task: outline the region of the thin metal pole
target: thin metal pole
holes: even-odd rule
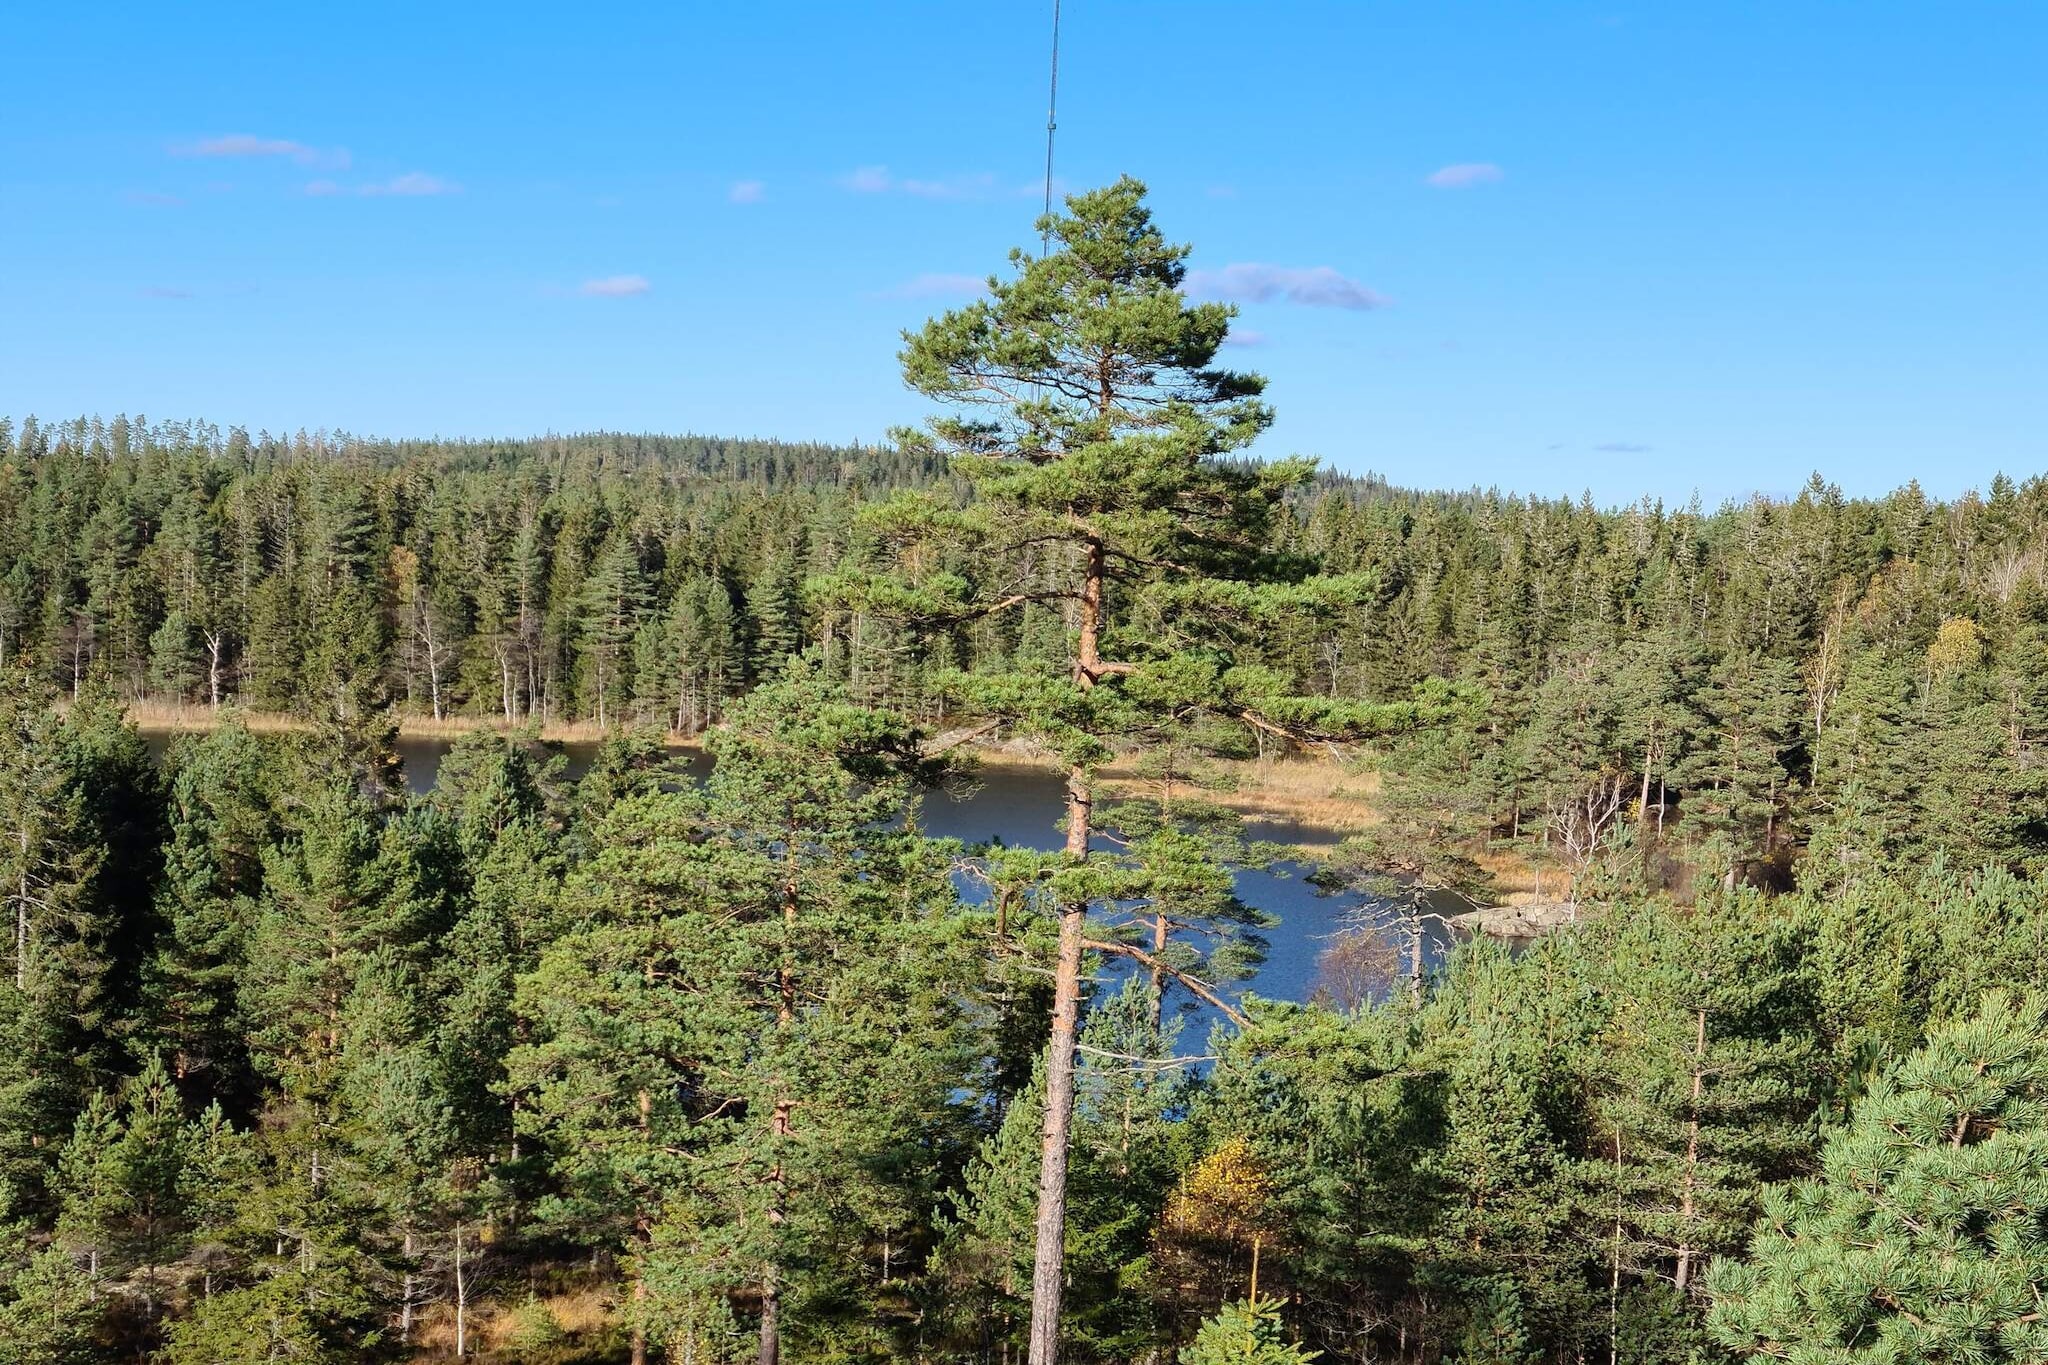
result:
[[[1050,87],[1048,109],[1047,142],[1044,193],[1044,215],[1050,217],[1052,210],[1054,153],[1056,117],[1061,0],[1053,0],[1053,14]],[[1042,256],[1049,251],[1050,229],[1042,233]]]

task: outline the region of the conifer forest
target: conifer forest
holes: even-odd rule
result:
[[[1275,411],[1227,341],[1235,309],[1185,290],[1186,254],[1132,179],[1070,196],[976,298],[903,335],[906,429],[857,447],[602,433],[521,440],[387,440],[122,417],[12,417],[0,435],[0,1363],[487,1362],[515,1365],[1351,1363],[1401,1365],[2028,1362],[2048,1360],[2048,479],[1995,479],[1981,495],[1848,497],[1817,474],[1797,495],[1700,507],[1412,489],[1248,453]],[[1235,870],[1291,859],[1344,916],[1322,987],[1285,1000],[1243,990],[1279,925],[1240,899]],[[1055,774],[1064,811],[1035,845],[938,837],[922,813],[1009,763]],[[1254,837],[1261,781],[1336,769],[1358,817],[1309,854]],[[394,746],[402,727],[452,739],[431,787],[407,786]],[[1465,910],[1541,909],[1542,932],[1475,934]]]

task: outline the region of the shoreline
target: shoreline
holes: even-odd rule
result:
[[[1261,760],[1218,760],[1207,766],[1223,782],[1217,789],[1199,788],[1199,797],[1253,818],[1302,824],[1344,835],[1366,828],[1377,818],[1371,799],[1379,787],[1377,773],[1353,770],[1331,757],[1298,756]],[[209,706],[173,706],[155,702],[129,702],[124,709],[127,719],[145,734],[205,733],[219,726],[223,714]],[[529,733],[529,727],[471,715],[441,719],[400,712],[393,714],[400,739],[453,741],[478,731],[513,736]],[[959,745],[959,751],[983,768],[1046,771],[1052,766],[1027,746],[1011,741]],[[543,723],[537,733],[542,742],[595,745],[622,728],[580,721]],[[239,709],[232,711],[253,734],[303,733],[314,728],[313,722],[287,713]],[[1114,794],[1131,794],[1143,788],[1150,780],[1125,763],[1113,762],[1102,769],[1101,778]],[[703,737],[670,731],[662,736],[668,748],[686,752],[702,751]]]
[[[219,726],[223,712],[236,716],[253,733],[274,734],[311,732],[316,723],[290,713],[231,707],[173,706],[151,702],[125,702],[124,715],[141,732],[161,734],[207,733]],[[532,723],[508,724],[499,720],[465,716],[440,719],[394,711],[393,717],[399,738],[455,740],[472,733],[487,732],[510,737],[528,734]],[[543,742],[598,743],[624,727],[599,725],[591,721],[541,723],[537,735]],[[670,748],[701,749],[701,737],[665,731],[662,739]]]
[[[1182,786],[1199,799],[1232,810],[1250,820],[1302,826],[1342,838],[1372,826],[1380,818],[1373,800],[1381,784],[1378,772],[1355,769],[1325,754],[1264,759],[1214,760],[1206,768],[1220,783],[1214,787]],[[1492,937],[1537,937],[1553,928],[1551,911],[1562,904],[1555,887],[1528,859],[1495,850],[1481,857],[1497,878],[1497,901],[1457,917]],[[213,708],[140,703],[125,707],[127,718],[144,734],[197,734],[215,729],[222,718]],[[393,716],[401,739],[450,742],[470,733],[489,732],[509,737],[528,733],[527,728],[478,717],[433,718],[399,713]],[[1022,741],[961,743],[956,750],[976,768],[1018,772],[1057,773],[1057,765]],[[541,742],[594,745],[623,728],[582,721],[540,725]],[[1124,761],[1112,761],[1099,771],[1105,796],[1113,798],[1138,795],[1155,781]],[[233,711],[254,734],[304,733],[315,723],[283,712]],[[662,735],[665,745],[676,752],[702,752],[703,736],[670,732]],[[1515,917],[1520,932],[1495,924],[1504,917]],[[1529,918],[1546,921],[1531,928],[1520,924]]]

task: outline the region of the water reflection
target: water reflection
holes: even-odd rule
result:
[[[1320,895],[1307,879],[1313,863],[1290,858],[1260,869],[1237,869],[1237,891],[1243,902],[1278,919],[1267,935],[1270,953],[1258,972],[1226,993],[1249,990],[1267,998],[1304,1001],[1321,989],[1337,1004],[1349,1005],[1384,992],[1389,976],[1378,964],[1392,961],[1395,979],[1407,966],[1383,932],[1357,930],[1370,917],[1361,897]],[[1063,842],[1058,826],[1064,807],[1064,780],[1053,770],[1023,766],[982,767],[976,782],[959,793],[933,792],[923,804],[920,822],[927,833],[972,844],[999,840],[1013,846],[1050,850]],[[417,795],[431,790],[452,740],[402,736],[396,743],[407,788]],[[1335,831],[1286,821],[1254,819],[1247,827],[1249,837],[1312,852],[1339,841]],[[589,771],[598,749],[595,743],[559,745],[570,781]],[[1182,1033],[1185,1046],[1199,1049],[1207,1032],[1207,1019],[1195,1018]],[[1432,961],[1441,957],[1448,936],[1432,921],[1427,948]],[[701,781],[709,761],[694,753],[686,757],[687,770]],[[151,748],[161,753],[172,737],[151,734]],[[984,888],[963,882],[962,893],[979,897]]]

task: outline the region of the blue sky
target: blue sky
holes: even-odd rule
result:
[[[1244,300],[1237,362],[1267,373],[1281,420],[1263,447],[1410,484],[1674,499],[1792,491],[1815,468],[1858,493],[1917,479],[1941,495],[2048,467],[2048,81],[2048,6],[2032,3],[1411,4],[1065,0],[1058,176],[1070,188],[1138,174],[1208,291]],[[923,411],[895,374],[896,338],[1030,238],[1042,165],[1048,3],[651,5],[17,6],[0,25],[9,55],[0,123],[0,414],[132,413],[396,435],[493,435],[608,428],[871,440]]]

